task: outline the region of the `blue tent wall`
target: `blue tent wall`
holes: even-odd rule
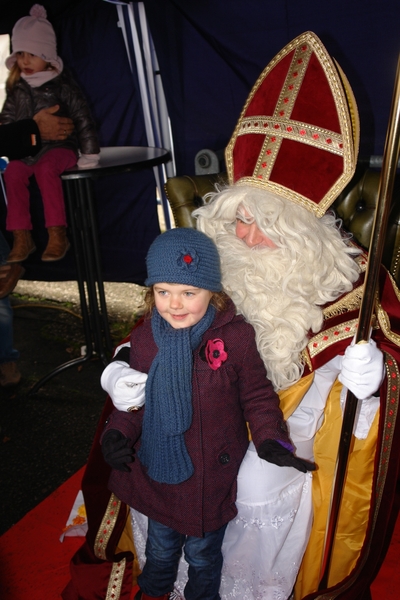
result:
[[[399,24],[400,20],[400,3],[396,0],[338,0],[334,2],[315,0],[240,0],[233,1],[217,0],[198,2],[187,0],[144,0],[160,64],[175,142],[177,173],[193,173],[195,154],[203,148],[219,150],[226,146],[248,94],[258,76],[275,54],[296,36],[308,30],[315,32],[345,72],[353,89],[360,110],[361,130],[360,157],[367,158],[373,154],[382,155],[400,46]]]

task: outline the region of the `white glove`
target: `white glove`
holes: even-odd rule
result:
[[[132,410],[137,410],[143,406],[145,402],[145,386],[147,378],[147,374],[131,369],[125,362],[116,360],[110,363],[104,370],[101,377],[101,386],[110,396],[115,407],[119,410],[125,412],[129,412]]]
[[[368,343],[362,344],[355,344],[353,339],[350,345],[346,349],[342,362],[341,372],[338,377],[339,381],[345,386],[360,400],[364,400],[371,397],[379,388],[385,376],[384,362],[382,352],[378,349],[374,340],[370,339]]]
[[[115,358],[118,353],[123,347],[127,347],[130,348],[131,346],[130,341],[121,344],[117,347],[116,348],[113,355],[113,358]]]
[[[100,154],[81,154],[77,162],[77,165],[81,168],[92,168],[96,166],[99,162],[100,158]]]

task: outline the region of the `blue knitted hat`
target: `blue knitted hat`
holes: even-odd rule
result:
[[[175,228],[167,231],[156,238],[149,249],[146,260],[148,276],[144,284],[148,286],[163,282],[168,283],[185,284],[215,292],[222,291],[220,261],[217,249],[213,241],[200,231],[190,228]]]

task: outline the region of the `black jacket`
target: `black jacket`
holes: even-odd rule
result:
[[[71,149],[78,155],[78,149],[84,154],[97,154],[100,150],[94,122],[84,95],[68,71],[64,69],[61,74],[39,87],[33,88],[21,77],[7,95],[0,117],[0,124],[6,124],[31,118],[42,109],[59,104],[60,108],[57,115],[72,118],[76,130],[65,140],[59,141],[50,141],[42,140],[42,149],[33,157],[29,157],[23,160],[30,164],[34,163],[49,149],[60,147]]]

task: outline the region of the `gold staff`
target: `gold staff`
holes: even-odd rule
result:
[[[357,344],[368,343],[370,335],[372,317],[388,219],[400,147],[400,56],[399,56],[390,116],[383,157],[376,209],[370,244],[368,264],[365,279],[363,296],[360,308],[358,328],[355,341]],[[358,400],[352,393],[348,390],[342,426],[331,501],[327,527],[325,537],[325,543],[319,590],[327,588],[333,546],[343,489],[344,485],[352,435]]]

